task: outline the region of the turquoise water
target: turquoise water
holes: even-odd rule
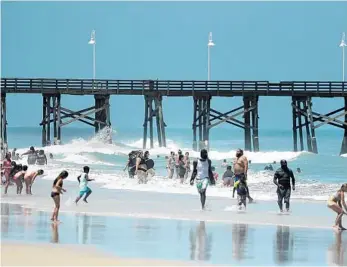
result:
[[[247,266],[253,265],[324,266],[333,264],[346,265],[346,253],[347,239],[345,234],[335,234],[330,230],[321,229],[293,228],[281,226],[256,226],[244,224],[227,224],[155,219],[141,219],[97,216],[60,214],[60,219],[64,222],[54,228],[49,222],[50,214],[12,205],[1,203],[1,234],[2,240],[17,240],[27,242],[32,242],[88,245],[92,244],[117,256],[133,258],[153,258],[169,260],[198,261],[213,264],[227,264]]]

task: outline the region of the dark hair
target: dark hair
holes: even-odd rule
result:
[[[35,151],[34,147],[32,145],[29,149],[29,150],[34,151]]]
[[[227,167],[227,170],[231,170],[232,168],[229,164]]]
[[[41,169],[40,169],[37,171],[38,175],[41,175],[45,172]]]
[[[215,167],[213,165],[211,168],[212,171],[215,171]]]
[[[23,171],[27,171],[28,167],[27,165],[24,165],[22,168]]]
[[[16,167],[17,170],[22,170],[23,167],[22,164],[18,164]]]
[[[89,173],[90,168],[88,167],[90,166],[85,166],[84,165],[83,170],[85,173]]]
[[[59,174],[58,179],[59,177],[64,179],[68,177],[69,174],[68,173],[66,170],[64,170]]]
[[[181,154],[180,154],[178,159],[181,160],[185,157]]]

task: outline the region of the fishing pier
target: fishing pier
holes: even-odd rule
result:
[[[192,129],[193,137],[193,150],[209,148],[210,130],[220,124],[225,123],[244,130],[244,149],[256,152],[260,150],[258,105],[260,96],[292,97],[291,107],[293,120],[293,151],[301,151],[305,150],[318,154],[318,147],[315,133],[318,128],[328,124],[344,131],[340,154],[347,154],[347,82],[311,81],[283,81],[279,82],[259,81],[219,81],[159,80],[112,80],[26,78],[1,78],[1,144],[7,146],[7,125],[12,123],[7,121],[6,106],[6,96],[11,93],[22,94],[42,94],[42,121],[38,122],[42,129],[42,145],[58,144],[62,141],[61,128],[77,120],[95,128],[95,132],[111,126],[110,95],[139,95],[144,97],[143,149],[147,148],[147,137],[150,141],[149,147],[154,148],[154,128],[156,128],[159,146],[166,147],[166,139],[164,113],[162,102],[163,97],[191,97],[193,101]],[[61,98],[63,94],[70,95],[93,95],[95,100],[95,106],[76,111],[62,106]],[[313,108],[312,99],[316,97],[325,98],[344,98],[344,106],[325,114],[321,114]],[[224,113],[211,108],[212,97],[242,97],[244,104]]]

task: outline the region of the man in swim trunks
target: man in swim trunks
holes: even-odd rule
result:
[[[208,159],[208,153],[206,149],[202,149],[200,153],[200,157],[199,159],[194,161],[193,164],[193,170],[190,182],[191,185],[195,184],[194,183],[195,178],[196,180],[196,186],[200,195],[200,199],[202,208],[204,211],[205,207],[206,197],[206,192],[209,182],[209,181],[213,179],[212,167],[212,163],[210,159]]]
[[[288,168],[286,160],[281,160],[280,163],[281,167],[275,172],[274,176],[273,181],[277,186],[278,205],[280,209],[281,212],[283,212],[283,199],[286,206],[286,211],[289,212],[290,204],[291,189],[291,185],[290,180],[292,181],[292,187],[294,191],[295,189],[295,180],[294,175],[291,169]]]
[[[27,171],[24,176],[24,180],[26,187],[26,194],[28,194],[32,195],[32,186],[37,176],[42,175],[43,175],[44,171],[41,169],[37,171]]]
[[[88,175],[89,175],[90,168],[88,166],[84,166],[82,174],[78,176],[79,186],[80,191],[79,192],[79,196],[76,198],[75,203],[77,204],[78,202],[83,196],[85,193],[85,196],[83,200],[86,204],[87,202],[88,204],[87,199],[92,192],[92,191],[88,186],[88,182],[90,181],[94,181],[94,179],[89,179]]]
[[[239,179],[244,178],[247,183],[248,162],[248,160],[246,156],[244,156],[244,154],[243,150],[239,148],[236,152],[236,158],[234,161],[233,167],[234,171],[235,177],[234,183],[238,181]],[[253,199],[249,194],[249,189],[247,185],[247,199],[248,197],[250,204],[253,200]],[[236,188],[234,187],[233,194],[233,198]]]

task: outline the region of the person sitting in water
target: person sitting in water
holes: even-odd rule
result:
[[[76,198],[75,203],[77,204],[78,202],[83,196],[85,193],[85,196],[83,200],[86,204],[87,202],[88,204],[87,199],[92,192],[92,191],[88,186],[88,182],[90,181],[94,181],[94,179],[89,179],[89,173],[90,169],[88,166],[84,166],[83,171],[83,173],[77,177],[79,183],[79,187],[80,191],[79,192],[79,196]]]
[[[26,187],[26,194],[28,194],[32,195],[32,186],[35,180],[39,175],[43,175],[44,171],[41,169],[37,171],[27,171],[24,176],[24,180]]]
[[[235,182],[234,186],[237,192],[237,197],[239,209],[240,211],[242,208],[242,204],[246,210],[246,202],[248,193],[248,189],[245,177],[241,177],[237,182]]]
[[[337,192],[328,199],[327,206],[335,212],[337,213],[337,218],[336,216],[335,225],[332,227],[334,228],[341,231],[341,230],[345,230],[347,229],[342,226],[342,216],[347,214],[347,207],[344,195],[347,191],[347,183],[346,183],[341,186],[341,187]]]
[[[222,179],[224,187],[225,186],[229,187],[233,185],[233,178],[234,174],[232,170],[232,168],[229,164],[227,167],[227,169],[224,173]]]
[[[47,158],[44,152],[44,150],[39,150],[37,155],[36,164],[39,165],[47,165]]]
[[[17,194],[21,194],[22,193],[23,185],[23,180],[28,168],[25,164],[24,166],[19,165],[17,173],[13,176],[13,179],[16,184],[17,188]]]

